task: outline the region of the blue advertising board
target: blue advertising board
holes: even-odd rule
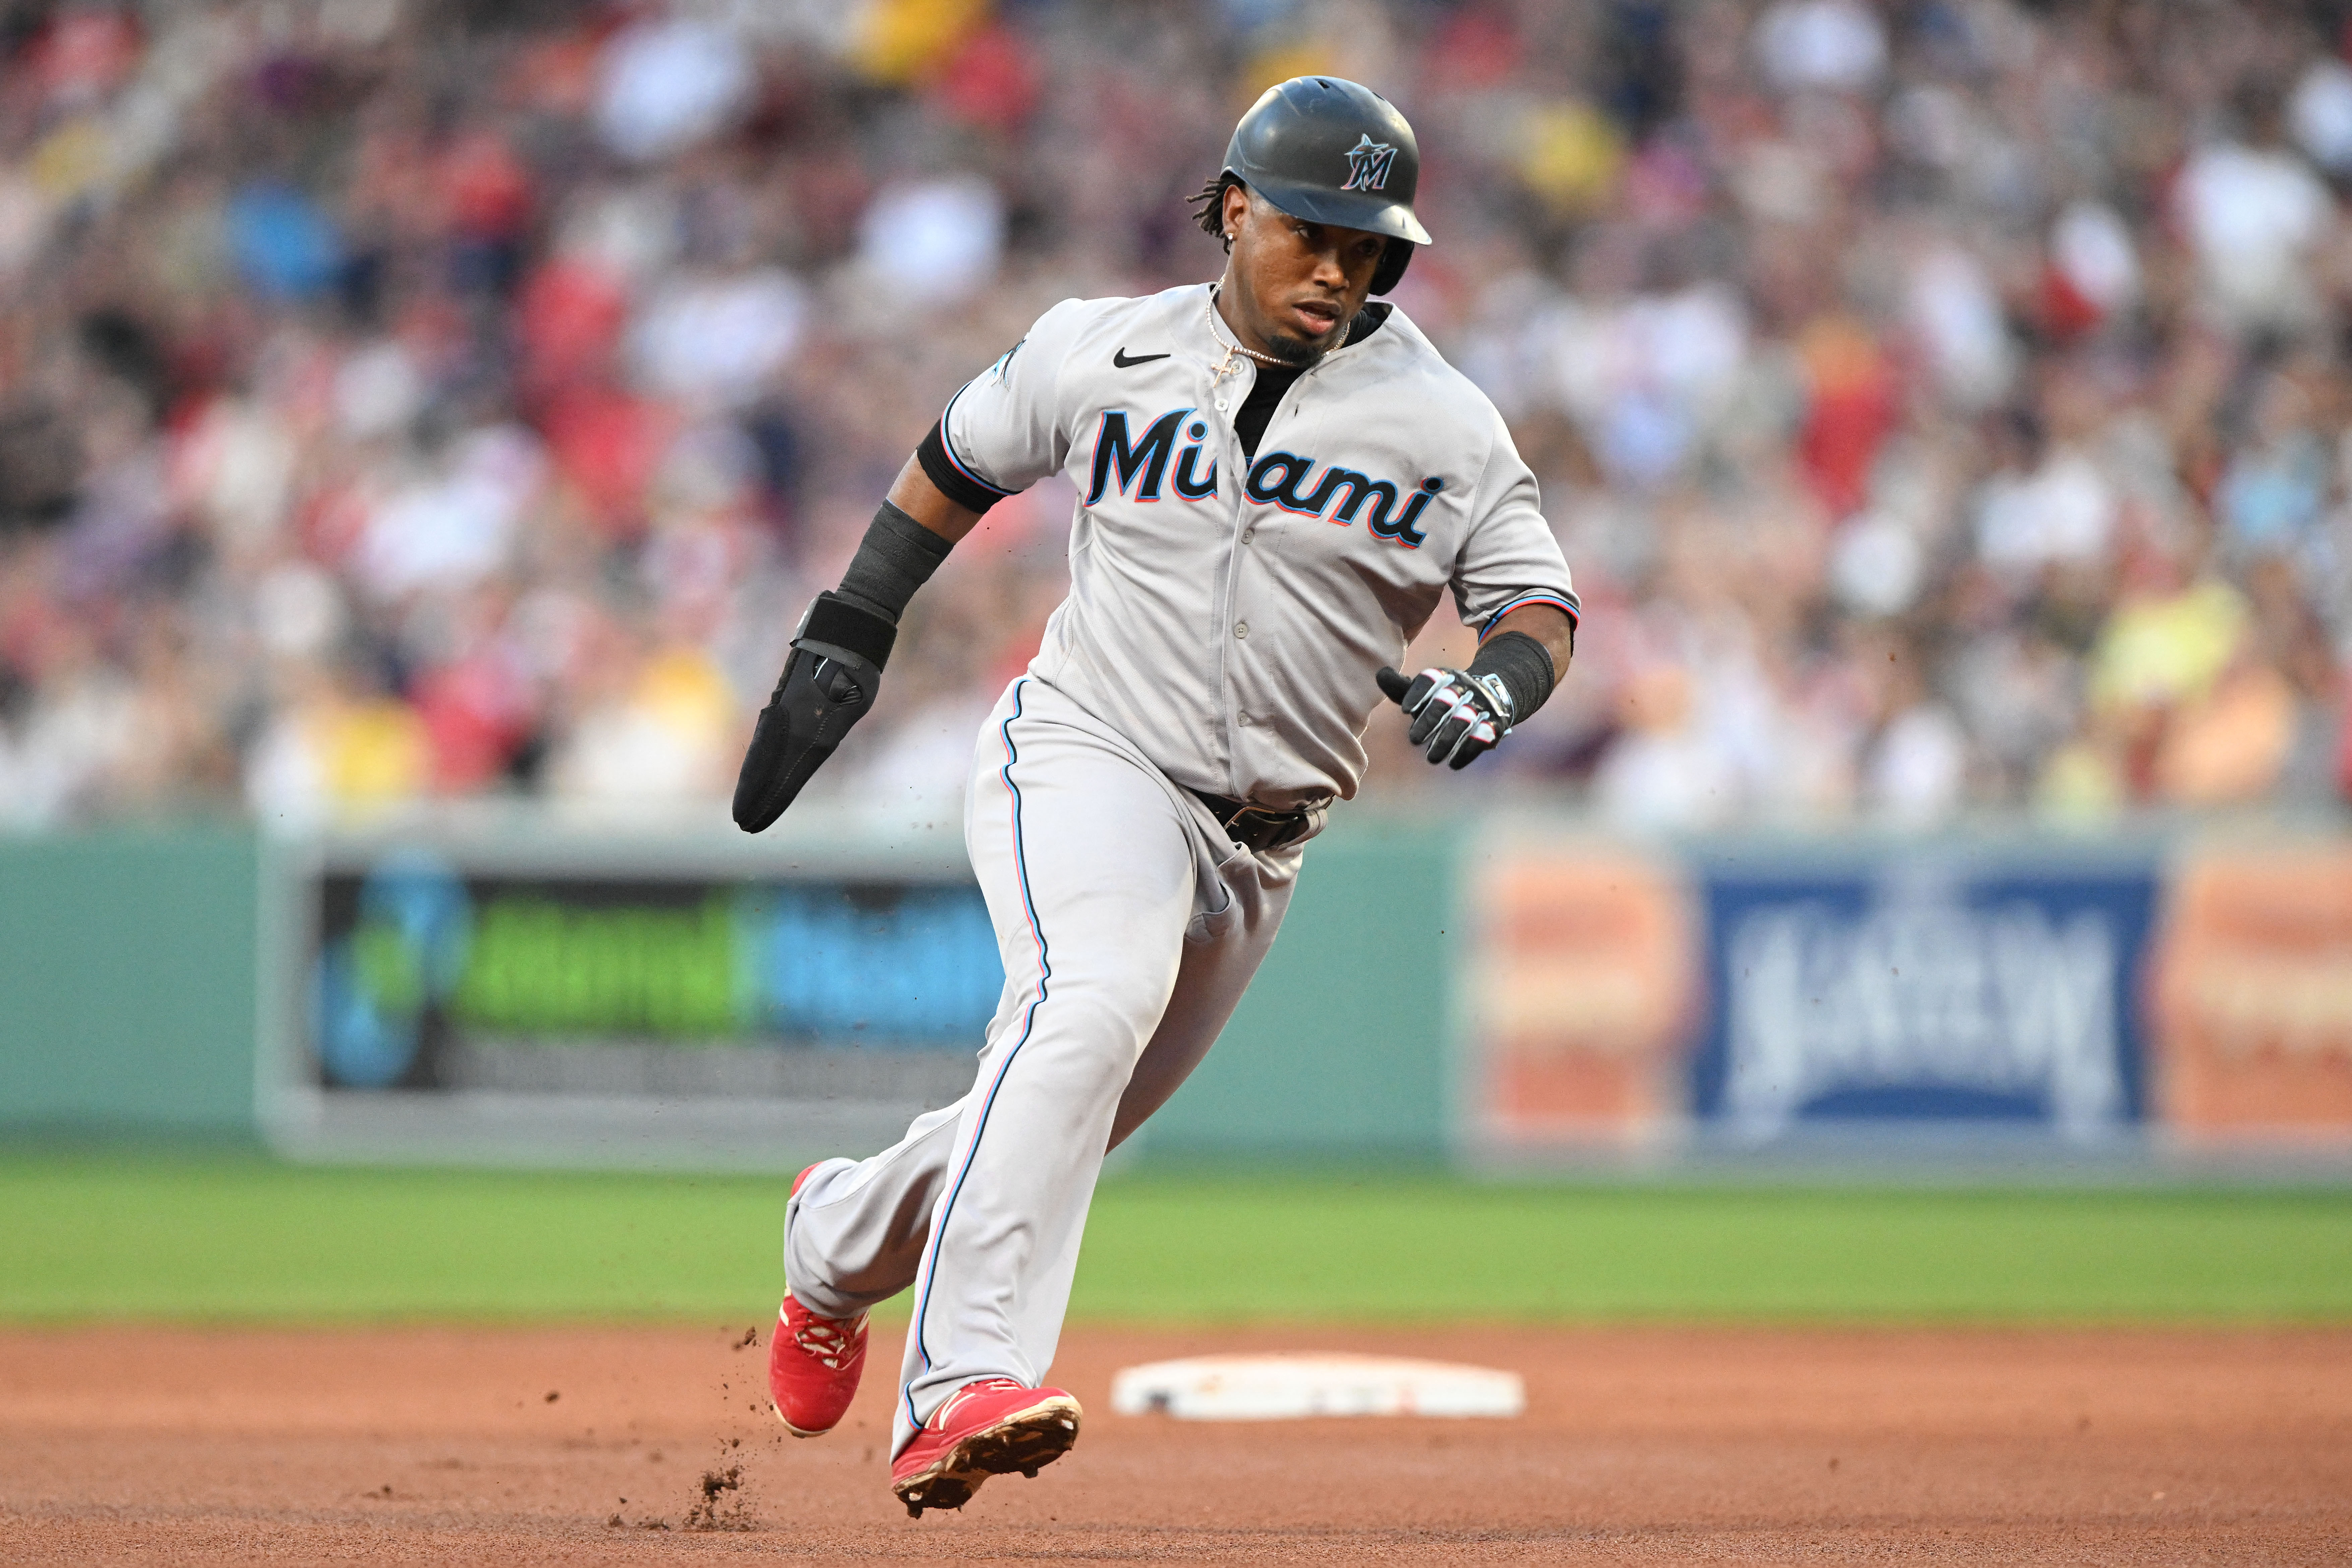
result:
[[[1881,861],[1765,868],[1718,865],[1701,871],[1709,1014],[1690,1066],[1690,1108],[1702,1125],[1743,1141],[1766,1142],[1809,1127],[1943,1121],[2008,1125],[2092,1139],[2141,1121],[2146,1113],[2142,984],[2158,884],[2154,865],[2003,865],[1996,859],[1937,858],[1892,846]]]

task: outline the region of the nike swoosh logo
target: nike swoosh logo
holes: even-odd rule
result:
[[[1166,353],[1129,357],[1122,348],[1114,353],[1113,363],[1116,368],[1127,368],[1171,357],[1171,353]]]

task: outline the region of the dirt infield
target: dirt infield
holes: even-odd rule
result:
[[[1091,1411],[1077,1450],[1037,1479],[993,1481],[965,1512],[908,1521],[885,1489],[887,1377],[872,1379],[845,1427],[819,1442],[784,1436],[761,1402],[762,1353],[735,1330],[17,1331],[0,1333],[0,1562],[614,1563],[696,1560],[1585,1563],[2021,1562],[2338,1563],[2352,1560],[2352,1333],[1619,1331],[1072,1332],[1056,1372]],[[1469,1361],[1523,1372],[1531,1408],[1519,1421],[1358,1421],[1211,1426],[1108,1415],[1108,1381],[1119,1364],[1212,1349],[1356,1349]]]

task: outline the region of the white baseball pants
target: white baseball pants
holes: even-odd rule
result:
[[[1167,1100],[1214,1043],[1270,945],[1288,901],[1303,846],[1261,854],[1236,847],[1203,808],[1126,742],[1052,687],[1026,675],[1009,687],[980,739],[964,814],[968,848],[995,929],[1007,980],[970,1092],[956,1103],[917,1118],[899,1143],[865,1161],[832,1160],[816,1169],[787,1206],[784,1251],[789,1287],[810,1311],[845,1319],[912,1286],[915,1300],[896,1406],[894,1456],[955,1388],[986,1376],[1039,1384],[1054,1361],[1090,1201],[1104,1157]]]

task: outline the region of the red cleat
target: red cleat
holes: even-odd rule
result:
[[[951,1394],[893,1464],[892,1490],[918,1520],[926,1508],[961,1509],[990,1476],[1017,1472],[1033,1478],[1039,1468],[1061,1457],[1076,1441],[1081,1418],[1079,1402],[1059,1388],[1027,1388],[1008,1378],[990,1378],[967,1384]]]
[[[856,1391],[866,1354],[868,1333],[866,1313],[845,1320],[826,1319],[810,1312],[793,1297],[788,1289],[780,1307],[779,1323],[772,1340],[768,1371],[772,1405],[781,1421],[796,1437],[816,1436],[832,1429],[848,1410]],[[814,1164],[797,1175],[791,1190],[796,1194]]]

